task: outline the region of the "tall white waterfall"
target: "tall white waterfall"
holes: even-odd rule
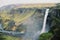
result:
[[[50,9],[46,9],[45,15],[44,18],[43,27],[40,34],[44,33],[45,32],[46,22],[49,10]]]
[[[45,32],[46,22],[49,10],[50,9],[46,9],[45,15],[44,18],[43,27],[41,31],[42,32],[38,31],[38,32],[34,34],[33,39],[33,40],[37,40],[40,34],[44,33]]]

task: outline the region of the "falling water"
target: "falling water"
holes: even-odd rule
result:
[[[46,22],[49,10],[50,9],[46,9],[44,20],[43,25],[43,27],[41,31],[42,32],[38,31],[38,32],[34,34],[33,39],[33,40],[37,40],[40,34],[44,33],[45,32]]]
[[[43,27],[40,34],[41,34],[45,32],[46,22],[49,10],[50,9],[46,9],[44,20],[43,25]]]

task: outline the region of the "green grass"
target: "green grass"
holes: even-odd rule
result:
[[[21,40],[21,38],[10,36],[8,35],[4,35],[4,38],[7,38],[4,40]]]

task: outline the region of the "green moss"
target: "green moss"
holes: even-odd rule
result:
[[[40,35],[39,40],[48,40],[52,37],[52,33],[44,33]]]

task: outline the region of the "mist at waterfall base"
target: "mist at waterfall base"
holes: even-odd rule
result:
[[[31,38],[31,40],[38,40],[38,38],[40,35],[41,34],[49,31],[49,26],[50,25],[46,24],[46,22],[48,15],[49,9],[41,9],[42,11],[42,13],[39,13],[40,18],[36,16],[36,14],[38,15],[38,14],[37,12],[35,15],[34,14],[32,18],[30,18],[23,23],[23,25],[27,25],[27,29],[26,32],[27,30],[25,37],[24,36],[23,40],[29,40],[26,38]],[[35,18],[37,17],[37,19]],[[41,15],[40,16],[40,14],[41,14]],[[47,27],[47,28],[46,29],[46,27]]]

